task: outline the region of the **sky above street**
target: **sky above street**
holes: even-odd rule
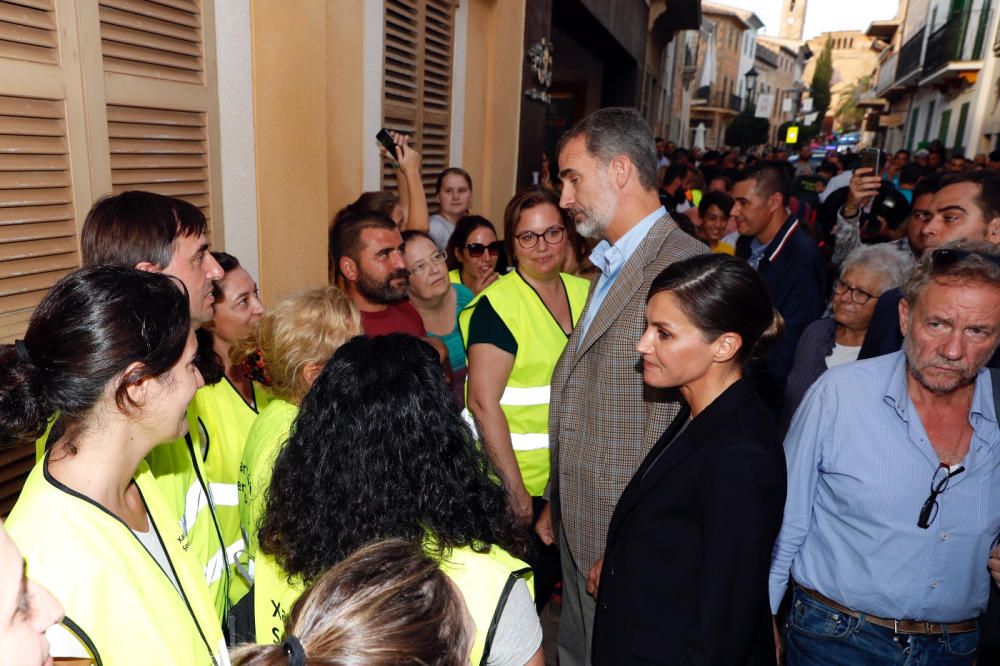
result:
[[[808,0],[805,21],[805,38],[809,39],[823,32],[839,30],[866,30],[871,21],[894,18],[899,4],[898,0]],[[777,36],[782,2],[778,0],[719,0],[721,4],[747,9],[755,12],[765,25],[763,34]]]

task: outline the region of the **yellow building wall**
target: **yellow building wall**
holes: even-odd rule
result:
[[[469,4],[468,24],[469,46],[466,58],[465,104],[462,164],[472,177],[475,188],[473,211],[490,219],[502,234],[503,210],[515,191],[519,136],[525,11],[525,0],[472,0]]]
[[[271,304],[296,289],[326,282],[326,226],[328,211],[327,106],[327,3],[323,0],[298,0],[294,4],[261,0],[253,3],[251,21],[253,46],[254,121],[260,255],[260,285],[265,302]]]
[[[365,151],[374,147],[362,130],[365,116],[382,111],[363,108],[365,67],[364,54],[364,0],[301,0],[291,3],[256,0],[252,6],[254,111],[261,291],[267,305],[298,289],[326,282],[327,229],[334,212],[363,191]],[[473,209],[501,226],[503,209],[515,190],[523,56],[524,0],[468,0],[468,51],[454,56],[466,59],[466,81],[454,83],[455,93],[463,95],[462,156],[451,155],[451,162],[469,170],[475,186]]]

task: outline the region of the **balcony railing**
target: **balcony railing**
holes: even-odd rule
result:
[[[887,89],[893,84],[896,79],[896,72],[899,53],[893,53],[881,62],[879,69],[875,90],[878,95],[882,96]]]
[[[900,50],[896,70],[896,80],[898,81],[919,70],[921,66],[921,56],[923,45],[925,29],[920,30],[907,40]]]
[[[989,17],[989,9],[985,10],[966,10],[955,14],[942,26],[929,35],[923,66],[924,75],[938,70],[949,62],[978,60],[982,58]]]
[[[706,86],[698,88],[695,92],[693,99],[697,101],[704,101],[703,105],[709,107],[727,109],[738,112],[742,110],[744,105],[743,98],[737,95],[718,90],[712,90],[711,87]]]

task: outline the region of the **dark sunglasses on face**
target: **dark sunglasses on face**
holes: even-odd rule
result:
[[[464,245],[465,249],[472,258],[478,258],[482,257],[484,253],[488,251],[490,255],[495,256],[499,255],[503,246],[502,242],[498,240],[486,245],[479,243],[468,243]]]

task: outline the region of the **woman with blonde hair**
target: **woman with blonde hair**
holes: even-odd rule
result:
[[[256,418],[250,429],[240,466],[239,495],[240,518],[249,559],[257,560],[257,532],[275,459],[288,438],[291,426],[298,414],[299,404],[328,360],[340,345],[360,332],[360,314],[353,302],[336,286],[324,286],[307,289],[285,298],[261,317],[245,340],[234,346],[230,353],[231,360],[243,362],[253,377],[270,388],[274,397]],[[261,561],[254,561],[254,568],[260,573]]]
[[[295,605],[286,623],[286,637],[280,645],[256,645],[242,647],[232,654],[234,666],[283,666],[310,662],[359,666],[462,666],[468,664],[472,638],[472,624],[459,591],[433,560],[411,543],[398,538],[367,544],[326,572]]]
[[[232,349],[231,359],[242,359],[251,374],[270,388],[275,398],[255,420],[249,432],[242,462],[240,492],[241,523],[250,537],[248,544],[252,555],[255,551],[257,525],[263,510],[263,492],[269,484],[271,467],[298,412],[298,405],[327,361],[342,343],[360,333],[360,315],[354,303],[337,287],[323,286],[308,289],[287,297],[262,317],[247,338]]]

